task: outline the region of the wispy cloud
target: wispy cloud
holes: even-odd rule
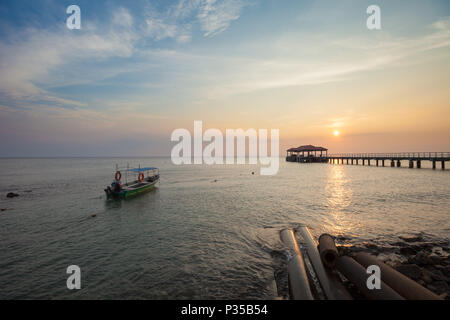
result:
[[[145,28],[147,35],[156,40],[160,40],[168,38],[173,38],[180,42],[189,42],[192,37],[193,28],[198,24],[205,37],[210,37],[218,34],[228,29],[233,21],[239,19],[242,10],[245,5],[244,1],[240,0],[180,0],[177,4],[170,7],[165,11],[161,12],[149,4],[149,8],[147,11],[146,26]]]
[[[129,57],[133,54],[134,46],[137,36],[132,29],[133,22],[131,16],[126,9],[121,8],[113,14],[111,26],[106,30],[92,24],[88,25],[79,32],[60,27],[55,31],[36,29],[26,29],[13,39],[6,39],[0,43],[0,68],[2,76],[0,80],[0,92],[3,97],[8,97],[17,100],[24,99],[30,101],[46,101],[59,104],[69,104],[81,106],[81,103],[56,97],[45,90],[42,85],[50,80],[52,73],[58,68],[71,62],[92,59],[104,60],[113,57]]]
[[[239,0],[206,0],[201,2],[199,12],[197,16],[201,24],[201,27],[204,32],[204,36],[211,36],[222,32],[227,29],[230,25],[232,21],[236,20],[240,17],[241,11],[244,5],[244,2]]]

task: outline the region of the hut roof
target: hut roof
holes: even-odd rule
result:
[[[321,147],[319,147],[311,145],[303,145],[305,146],[300,146],[296,148],[291,148],[286,151],[292,152],[296,152],[311,151],[327,151],[328,149]]]

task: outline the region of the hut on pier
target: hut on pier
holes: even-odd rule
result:
[[[328,161],[328,155],[327,153],[328,149],[311,145],[302,146],[295,148],[291,148],[287,150],[286,161],[293,162],[309,163],[313,163],[317,162],[320,163]]]

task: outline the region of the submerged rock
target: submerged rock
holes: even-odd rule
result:
[[[404,275],[411,279],[416,280],[420,279],[422,274],[422,271],[420,267],[414,264],[407,264],[403,265],[400,265],[395,268],[398,271]]]
[[[449,290],[448,284],[444,281],[436,281],[429,285],[427,285],[427,288],[436,293],[439,295],[445,293]]]
[[[336,238],[336,240],[341,241],[351,240],[351,237],[342,235],[338,235]]]
[[[399,236],[400,239],[404,241],[409,243],[410,242],[420,242],[424,240],[422,236],[420,235],[412,237],[405,237]]]
[[[422,266],[435,264],[432,258],[425,252],[423,250],[416,255],[412,257],[409,258],[408,261],[411,264],[416,264]]]
[[[6,196],[8,198],[12,198],[20,196],[19,195],[19,194],[11,192],[9,192]]]
[[[400,249],[400,253],[403,255],[416,255],[417,253],[417,252],[414,248],[407,246],[405,247],[401,247]]]

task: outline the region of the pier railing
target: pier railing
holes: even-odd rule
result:
[[[450,152],[402,152],[400,153],[348,153],[332,154],[328,155],[328,158],[356,158],[363,159],[361,158],[382,159],[450,159]]]

